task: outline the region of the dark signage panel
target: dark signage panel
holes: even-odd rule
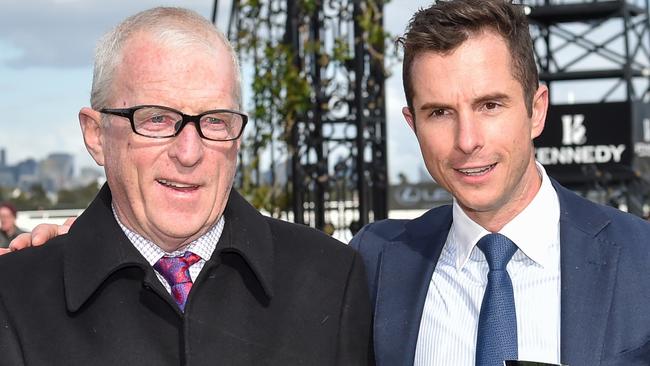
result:
[[[428,183],[404,184],[389,186],[389,199],[388,204],[390,210],[399,210],[430,209],[444,204],[448,204],[452,202],[452,197],[450,193],[435,183],[432,182]]]
[[[631,178],[632,174],[631,168],[634,151],[632,140],[632,107],[629,102],[614,103],[559,105],[549,106],[545,127],[541,136],[535,139],[536,159],[544,165],[549,175],[566,184],[579,183],[592,180],[595,172],[609,174],[613,180],[623,180]]]

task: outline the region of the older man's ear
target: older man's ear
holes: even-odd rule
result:
[[[90,108],[86,107],[81,109],[78,115],[79,120],[85,144],[87,149],[97,164],[101,166],[104,166],[103,142],[101,113]]]

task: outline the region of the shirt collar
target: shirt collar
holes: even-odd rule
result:
[[[558,197],[546,172],[542,165],[536,162],[538,172],[542,179],[540,189],[527,207],[503,227],[499,232],[513,241],[524,255],[537,264],[543,267],[551,266],[555,261],[553,247],[559,244],[559,222],[560,210]],[[450,242],[456,254],[456,268],[461,269],[467,262],[478,240],[489,232],[471,219],[466,214],[454,198],[452,214],[453,218],[453,223],[450,234]],[[513,259],[517,260],[517,253]],[[535,232],[530,232],[532,227]]]
[[[180,256],[187,251],[191,252],[200,256],[202,260],[206,261],[210,259],[214,251],[221,236],[225,222],[224,215],[214,224],[210,230],[187,245],[184,249],[175,251],[170,253],[166,252],[153,242],[145,238],[139,234],[131,230],[122,223],[116,213],[114,205],[112,205],[113,214],[120,227],[127,237],[135,247],[152,266],[163,256]]]

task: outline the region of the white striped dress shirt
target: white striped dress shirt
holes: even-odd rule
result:
[[[499,232],[512,240],[519,248],[507,266],[513,285],[517,319],[518,349],[519,359],[524,360],[559,364],[560,358],[560,257],[559,224],[560,209],[557,195],[543,167],[537,164],[542,181],[541,188],[528,206]],[[455,201],[453,207],[453,222],[440,258],[431,279],[421,320],[414,362],[415,366],[453,365],[458,366],[474,366],[477,329],[481,303],[487,283],[488,266],[483,254],[476,246],[477,241],[488,232],[465,214]]]
[[[191,279],[194,282],[207,261],[211,258],[222,233],[225,224],[225,220],[223,215],[213,227],[203,235],[190,243],[184,249],[169,253],[162,250],[159,246],[123,225],[117,216],[113,207],[114,216],[122,230],[130,241],[149,263],[152,267],[158,260],[164,256],[182,256],[184,252],[188,251],[198,255],[202,259],[190,266],[189,270]],[[164,286],[167,292],[171,294],[171,288],[169,284],[161,274],[154,270],[158,279]]]

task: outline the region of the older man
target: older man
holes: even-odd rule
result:
[[[86,147],[96,162],[104,167],[108,182],[68,232],[42,247],[34,248],[0,258],[0,278],[13,278],[0,285],[0,365],[337,365],[361,365],[369,363],[370,309],[363,265],[353,250],[316,231],[263,217],[231,188],[246,115],[240,112],[239,71],[233,49],[211,23],[191,11],[174,8],[157,8],[133,15],[104,37],[97,49],[90,107],[81,109],[79,119]]]

